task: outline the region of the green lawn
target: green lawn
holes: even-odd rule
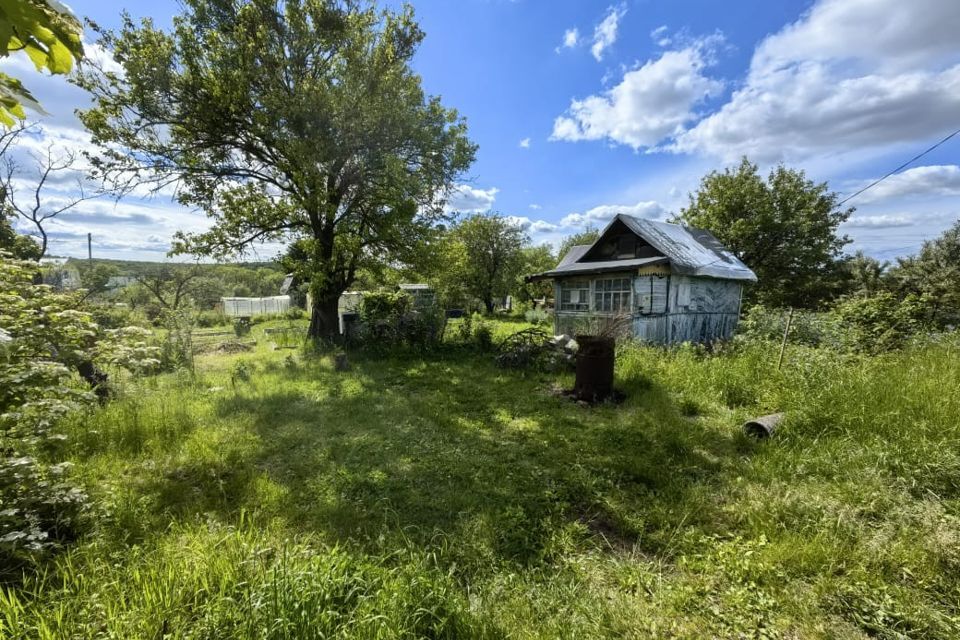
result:
[[[618,355],[618,385],[628,396],[621,406],[580,407],[556,395],[573,377],[499,370],[488,356],[459,348],[437,354],[351,355],[352,370],[338,374],[330,357],[271,347],[258,324],[255,352],[197,356],[197,372],[127,382],[120,399],[73,424],[67,453],[97,506],[92,533],[35,578],[0,593],[0,636],[145,638],[638,637],[948,638],[960,636],[960,343],[957,337],[868,360],[792,346],[782,372],[776,372],[777,345],[756,344],[709,355],[688,347],[668,351],[630,346]],[[743,419],[773,410],[789,412],[777,437],[758,444],[739,433]],[[524,327],[503,324],[498,336]]]

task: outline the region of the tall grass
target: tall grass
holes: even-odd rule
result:
[[[960,634],[960,337],[947,336],[875,358],[793,345],[777,371],[778,344],[752,340],[711,351],[689,346],[665,349],[626,344],[617,355],[617,386],[628,394],[624,404],[582,408],[552,393],[573,383],[570,377],[503,371],[485,354],[464,350],[351,356],[351,371],[336,372],[328,355],[271,351],[263,339],[253,354],[199,356],[196,374],[130,382],[121,398],[76,422],[68,431],[70,459],[99,506],[88,538],[0,591],[0,637],[341,638],[446,637],[690,637],[949,638]],[[776,410],[787,416],[774,438],[756,443],[739,430],[744,419]]]

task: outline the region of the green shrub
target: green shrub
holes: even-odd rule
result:
[[[849,347],[857,351],[875,354],[901,348],[908,339],[927,328],[930,303],[927,299],[911,294],[901,300],[889,292],[882,292],[870,297],[856,297],[847,299],[836,305],[833,313],[849,331],[847,337]]]
[[[494,347],[492,326],[478,314],[474,314],[472,323],[473,327],[472,339],[474,344],[479,351],[485,353],[492,351]]]
[[[237,318],[233,324],[234,333],[238,338],[243,337],[249,334],[251,330],[251,322],[249,318]]]
[[[300,307],[296,306],[290,306],[283,316],[288,320],[298,320],[302,319],[306,317],[306,313],[304,309]]]
[[[195,320],[196,326],[202,328],[209,328],[213,327],[224,326],[230,323],[230,319],[222,312],[214,310],[208,310],[197,313]]]
[[[527,322],[537,325],[540,324],[549,324],[552,320],[552,313],[545,309],[531,309],[524,312],[524,317]]]
[[[194,328],[193,321],[194,313],[186,308],[174,311],[165,311],[159,319],[163,331],[160,346],[160,367],[166,371],[171,371],[181,369],[192,371],[194,366],[192,333]]]
[[[445,315],[439,305],[424,305],[414,309],[412,303],[412,298],[404,292],[375,292],[369,294],[365,294],[360,307],[361,326],[358,338],[361,344],[376,348],[402,346],[422,348],[437,344],[441,341],[446,323]]]
[[[98,304],[90,306],[90,311],[94,320],[98,326],[104,329],[117,329],[130,326],[149,326],[149,321],[145,314],[139,309],[135,310],[125,305],[119,304]]]

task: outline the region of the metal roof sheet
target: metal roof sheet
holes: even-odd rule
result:
[[[561,259],[556,268],[559,269],[573,263],[577,262],[589,249],[593,245],[589,244],[582,245],[573,245]]]
[[[620,260],[580,262],[593,245],[574,245],[563,257],[555,269],[531,276],[530,279],[545,279],[557,276],[614,271],[667,261],[671,264],[672,271],[686,275],[736,280],[757,281],[757,276],[743,262],[727,249],[708,231],[670,223],[656,222],[619,213],[601,233],[598,240],[603,238],[612,224],[619,220],[663,255],[657,257]]]
[[[639,258],[620,260],[582,262],[559,266],[555,269],[528,277],[533,280],[546,279],[561,275],[570,275],[599,273],[631,270],[641,266],[667,262],[668,259],[662,256],[654,256],[656,257]]]
[[[668,257],[676,272],[688,275],[740,280],[756,281],[757,277],[743,262],[727,249],[708,231],[671,223],[656,222],[619,213],[614,220],[619,219],[638,235],[663,254]]]

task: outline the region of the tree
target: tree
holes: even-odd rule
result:
[[[11,223],[13,213],[0,207],[0,251],[6,252],[16,259],[37,261],[41,256],[40,246],[30,237],[17,233]]]
[[[906,258],[899,259],[897,265],[891,269],[890,276],[901,295],[915,294],[926,297],[930,301],[933,320],[937,325],[943,327],[960,325],[960,219],[939,237],[925,242],[917,255]]]
[[[514,286],[513,293],[518,299],[530,302],[539,298],[551,297],[553,291],[553,284],[549,281],[541,281],[529,283],[525,281],[524,276],[553,269],[557,263],[557,258],[553,253],[552,248],[548,243],[536,246],[529,246],[522,249],[520,273],[517,278]]]
[[[779,165],[773,169],[765,180],[760,176],[757,166],[744,158],[737,167],[720,172],[714,171],[703,178],[697,192],[689,195],[689,205],[681,211],[676,221],[710,231],[756,273],[759,281],[748,294],[752,299],[775,306],[814,307],[837,294],[842,278],[841,249],[850,239],[837,235],[837,227],[849,217],[855,209],[838,210],[838,194],[829,191],[827,183],[815,183],[805,178],[805,173]]]
[[[564,238],[561,243],[557,256],[558,260],[562,260],[572,247],[578,245],[589,245],[596,241],[599,237],[599,230],[589,225],[584,231],[573,234]]]
[[[29,154],[31,167],[27,170],[8,153],[3,153],[0,163],[0,194],[3,198],[3,206],[32,225],[39,240],[39,258],[46,254],[49,242],[47,224],[61,214],[71,210],[84,201],[98,196],[85,190],[83,175],[78,171],[76,155],[70,150],[57,151],[54,144],[50,144],[44,154]],[[51,195],[48,190],[50,184],[61,182],[74,173],[75,185],[74,195],[67,197]],[[19,130],[25,131],[33,125],[26,125]],[[17,184],[29,185],[21,188]]]
[[[173,251],[218,257],[239,254],[258,241],[287,242],[298,280],[310,283],[313,305],[309,336],[333,338],[338,334],[337,301],[363,267],[380,261],[401,260],[446,214],[443,207],[451,183],[471,165],[476,147],[467,140],[465,122],[436,97],[426,97],[410,62],[423,36],[408,6],[399,13],[378,10],[362,0],[184,0],[184,13],[175,18],[172,32],[159,31],[148,19],[137,25],[126,15],[119,33],[102,33],[101,42],[124,68],[122,75],[86,67],[78,82],[94,95],[95,106],[80,116],[101,149],[102,157],[92,159],[96,174],[115,188],[126,189],[149,182],[155,190],[175,183],[180,202],[202,209],[214,222],[209,233],[177,235]]]
[[[521,272],[523,265],[523,249],[528,240],[526,234],[508,219],[498,214],[475,214],[464,219],[454,226],[449,233],[444,251],[447,277],[462,288],[466,294],[482,301],[488,313],[493,312],[496,300],[509,294]]]
[[[888,271],[890,266],[890,262],[877,260],[861,251],[857,251],[855,255],[844,261],[844,267],[848,280],[848,289],[855,295],[870,297],[875,295],[886,289]]]
[[[192,288],[199,280],[201,273],[199,266],[191,266],[163,264],[150,272],[137,276],[137,281],[154,297],[162,311],[178,311],[190,298]]]
[[[52,74],[68,74],[72,69],[74,60],[78,62],[83,58],[80,23],[65,7],[55,0],[0,0],[0,57],[5,57],[16,51],[22,51],[26,53],[39,71],[45,68]],[[0,73],[0,123],[13,128],[16,119],[25,119],[24,105],[42,113],[42,109],[30,92],[16,79],[4,73]]]
[[[0,180],[0,250],[4,251],[14,258],[21,260],[38,260],[42,254],[39,246],[30,237],[17,233],[13,225],[13,221],[16,217],[16,212],[11,209],[7,201],[7,190]],[[21,125],[10,129],[0,131],[0,161],[6,161],[11,147],[27,127]]]

